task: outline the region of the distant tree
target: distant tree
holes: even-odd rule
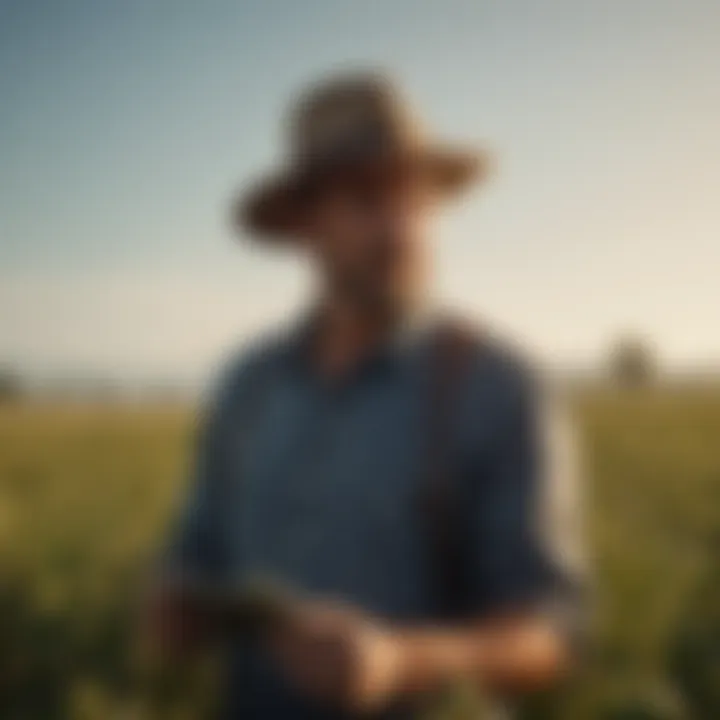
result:
[[[657,376],[658,364],[654,347],[641,337],[628,335],[620,338],[611,349],[609,361],[609,371],[612,378],[619,383],[629,386],[636,386],[648,384]]]
[[[21,393],[22,385],[18,375],[8,368],[4,368],[0,367],[0,402],[16,399]]]

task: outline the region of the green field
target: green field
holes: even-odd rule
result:
[[[28,404],[0,407],[0,719],[197,717],[189,700],[161,703],[157,698],[174,697],[171,687],[151,692],[162,709],[140,711],[137,677],[128,662],[133,607],[144,571],[182,494],[192,434],[192,413],[175,408],[49,407]],[[591,392],[576,399],[588,456],[589,536],[597,573],[597,642],[584,675],[549,715],[566,718],[720,718],[720,389],[711,388]]]

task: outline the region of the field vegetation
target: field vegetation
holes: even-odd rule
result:
[[[9,720],[200,717],[193,683],[183,682],[181,693],[167,678],[140,676],[132,662],[133,614],[144,575],[182,495],[193,436],[193,413],[184,407],[156,406],[44,405],[13,402],[0,407],[0,717]],[[579,393],[576,401],[588,462],[588,529],[596,573],[596,638],[587,667],[572,689],[535,711],[550,718],[666,719],[709,720],[720,718],[720,389],[710,387],[600,390]]]

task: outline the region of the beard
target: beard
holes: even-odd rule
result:
[[[384,268],[374,265],[359,272],[349,274],[337,280],[335,296],[347,305],[356,308],[358,312],[379,323],[394,323],[413,311],[420,302],[424,294],[423,276],[413,268]]]

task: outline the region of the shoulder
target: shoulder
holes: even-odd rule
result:
[[[469,428],[492,428],[489,435],[495,437],[517,433],[532,438],[551,455],[577,453],[576,420],[572,405],[565,389],[532,354],[513,341],[496,333],[477,331],[474,336],[471,361],[463,398],[463,419]]]
[[[528,351],[509,338],[488,327],[474,327],[464,330],[468,337],[469,346],[466,373],[466,397],[469,405],[479,407],[490,407],[499,412],[507,411],[533,403],[546,391],[547,383],[539,364]]]
[[[219,412],[226,408],[243,402],[255,387],[259,386],[282,359],[287,350],[287,336],[278,331],[253,338],[227,355],[214,371],[206,389],[204,405],[212,411]]]

